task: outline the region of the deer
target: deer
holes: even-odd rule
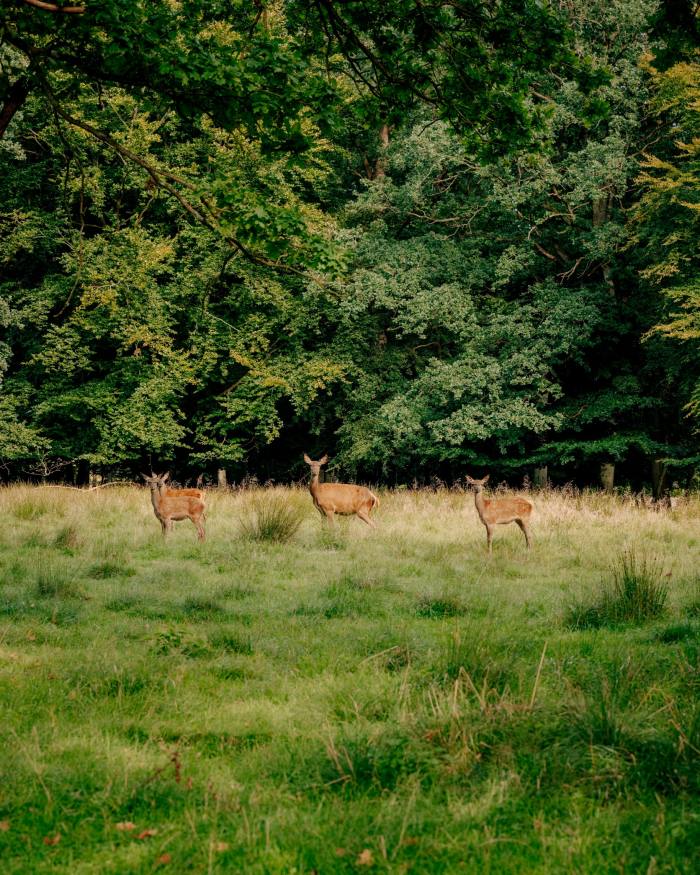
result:
[[[203,522],[206,518],[205,514],[204,491],[196,489],[174,489],[165,485],[169,477],[169,472],[162,475],[153,474],[149,476],[142,473],[142,477],[150,487],[152,503],[155,515],[161,524],[163,537],[173,528],[173,522],[186,519],[190,519],[196,527],[199,541],[205,541],[205,532]]]
[[[480,480],[466,476],[467,483],[475,489],[475,506],[482,523],[486,526],[488,553],[492,555],[492,541],[494,529],[496,525],[514,522],[519,526],[524,535],[527,549],[530,549],[529,522],[534,505],[529,500],[518,497],[512,498],[485,499],[483,493],[484,486],[489,482],[489,474]]]
[[[334,517],[336,513],[343,515],[356,515],[364,522],[371,527],[377,527],[370,517],[371,510],[379,505],[379,499],[367,487],[350,484],[332,483],[320,483],[320,468],[328,462],[328,456],[324,454],[318,461],[314,461],[305,453],[303,458],[310,468],[312,475],[309,488],[315,506],[322,516],[326,518],[330,525],[334,525]]]

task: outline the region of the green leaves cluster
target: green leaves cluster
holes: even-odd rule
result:
[[[173,459],[189,471],[220,465],[285,477],[303,450],[329,450],[347,469],[364,476],[460,476],[469,465],[507,474],[535,464],[557,467],[564,477],[605,460],[627,463],[636,471],[647,457],[693,456],[691,418],[699,413],[697,240],[700,76],[691,36],[684,40],[655,0],[598,0],[419,3],[335,3],[87,2],[83,14],[52,13],[19,1],[0,12],[0,327],[0,406],[5,424],[0,459],[14,473],[50,459],[129,467]]]

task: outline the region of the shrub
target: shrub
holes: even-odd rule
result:
[[[268,542],[285,543],[293,537],[302,523],[305,513],[301,508],[291,503],[288,498],[272,493],[262,493],[252,499],[240,518],[240,527],[244,536],[252,540]]]
[[[625,622],[640,622],[660,616],[664,611],[668,595],[668,587],[662,579],[662,566],[656,558],[638,557],[632,550],[622,554],[612,569],[612,582],[603,586],[591,603],[579,602],[572,604],[567,612],[566,623],[570,628],[579,629],[612,626]]]

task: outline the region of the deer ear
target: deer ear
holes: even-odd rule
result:
[[[487,474],[482,480],[482,484],[486,484],[489,480],[489,476],[491,476]]]
[[[169,478],[169,472],[165,472],[160,479],[163,481],[161,482],[166,482]]]
[[[147,482],[151,479],[148,475],[142,473],[141,471],[141,475],[143,479]]]
[[[327,454],[324,454],[319,461],[320,464],[323,465],[327,463],[328,462],[328,458]]]
[[[304,453],[303,457],[305,462],[308,464],[312,464],[312,461],[308,454]]]
[[[471,476],[467,475],[465,477],[467,483],[471,485],[472,483],[473,485],[474,481]]]

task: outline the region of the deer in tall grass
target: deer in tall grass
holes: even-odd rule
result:
[[[142,476],[150,488],[152,504],[156,518],[160,521],[164,538],[168,531],[172,531],[174,521],[190,519],[196,527],[199,541],[205,541],[205,532],[203,522],[206,518],[205,513],[204,491],[197,489],[177,489],[165,486],[170,474],[166,473],[162,475],[151,474]]]
[[[526,548],[530,549],[529,520],[534,506],[529,500],[517,497],[509,498],[488,499],[484,498],[483,489],[489,479],[489,474],[480,480],[467,476],[466,481],[475,491],[475,505],[479,516],[487,531],[487,537],[488,553],[492,554],[492,543],[493,533],[496,525],[514,522],[519,526],[525,536]]]
[[[329,524],[334,525],[334,517],[336,513],[343,515],[356,515],[369,526],[376,527],[370,517],[371,510],[379,505],[379,499],[366,487],[351,484],[325,483],[320,482],[320,468],[328,462],[328,456],[324,455],[317,461],[312,460],[308,455],[304,453],[304,461],[309,465],[312,477],[309,488],[315,507],[328,520]]]

